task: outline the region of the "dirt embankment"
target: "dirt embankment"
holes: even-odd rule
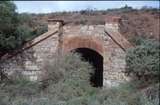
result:
[[[106,11],[102,11],[82,12],[72,12],[52,13],[39,16],[37,16],[39,20],[44,21],[42,22],[47,21],[48,18],[53,19],[62,19],[67,22],[69,23],[73,23],[74,25],[79,24],[105,24],[105,19],[109,16],[121,16],[122,20],[120,24],[120,30],[121,34],[125,36],[128,40],[132,42],[132,40],[136,37],[134,36],[139,36],[151,38],[155,38],[155,39],[159,40],[160,34],[160,29],[159,31],[160,25],[159,9],[158,11],[149,10],[149,11],[136,10],[134,11],[127,12],[117,11],[112,11],[108,12]]]
[[[159,40],[160,34],[160,20],[159,15],[151,12],[131,12],[133,13],[128,13],[122,14],[122,22],[120,24],[120,31],[122,34],[123,35],[130,41],[136,36],[140,36],[149,38],[153,38]]]

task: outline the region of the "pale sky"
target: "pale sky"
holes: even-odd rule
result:
[[[47,13],[59,11],[72,11],[83,10],[89,8],[94,9],[94,8],[98,10],[105,10],[111,8],[119,8],[125,5],[126,3],[128,6],[132,6],[134,8],[141,8],[143,6],[149,6],[159,8],[159,1],[14,1],[17,7],[17,11],[20,13],[24,12],[35,13]]]

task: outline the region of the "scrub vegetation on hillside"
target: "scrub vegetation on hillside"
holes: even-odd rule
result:
[[[97,88],[92,86],[90,80],[91,75],[94,73],[94,68],[86,61],[84,61],[80,55],[76,53],[72,53],[65,55],[59,55],[55,54],[52,59],[47,59],[45,64],[44,64],[42,76],[42,81],[33,82],[28,80],[21,72],[15,71],[11,77],[2,79],[4,74],[0,67],[0,105],[159,105],[159,90],[160,62],[159,58],[160,50],[160,44],[157,40],[159,36],[158,28],[159,28],[157,20],[160,20],[157,17],[160,9],[148,8],[142,8],[141,10],[137,10],[127,6],[123,7],[119,9],[114,9],[105,11],[94,11],[89,9],[78,12],[68,12],[48,14],[41,14],[37,15],[24,13],[20,14],[15,11],[16,7],[13,2],[7,1],[0,1],[0,57],[7,53],[9,53],[22,47],[24,43],[41,34],[47,31],[47,27],[42,20],[47,17],[57,18],[64,17],[65,21],[70,20],[75,21],[75,24],[97,24],[101,23],[104,24],[104,20],[105,16],[109,15],[113,15],[122,16],[122,18],[130,21],[124,21],[119,25],[124,26],[119,29],[127,39],[133,43],[134,43],[135,47],[130,49],[128,49],[126,59],[126,75],[131,77],[133,81],[111,88]],[[4,62],[1,59],[0,62]]]
[[[0,1],[0,57],[7,53],[11,53],[14,50],[21,48],[23,44],[35,37],[47,31],[47,25],[46,25],[34,20],[33,19],[31,15],[26,13],[20,14],[16,12],[16,6],[13,2],[7,1]]]
[[[103,88],[96,88],[91,86],[89,80],[90,74],[93,73],[94,69],[92,67],[88,62],[81,60],[81,56],[78,54],[67,54],[69,55],[59,56],[54,56],[54,60],[52,59],[48,61],[44,67],[44,70],[48,70],[45,78],[40,82],[33,82],[29,81],[23,76],[16,72],[12,79],[13,81],[4,82],[0,84],[0,104],[3,105],[159,105],[158,86],[158,84],[153,84],[150,88],[143,91],[141,91],[132,83],[121,84],[120,86],[112,88]]]

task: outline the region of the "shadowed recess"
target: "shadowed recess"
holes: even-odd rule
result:
[[[90,80],[91,85],[95,87],[102,87],[103,85],[103,57],[97,52],[91,49],[87,48],[79,48],[72,50],[72,51],[80,54],[84,60],[89,62],[94,68],[94,73],[91,75]]]

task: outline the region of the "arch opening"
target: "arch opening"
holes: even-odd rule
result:
[[[72,51],[80,54],[84,60],[89,62],[94,68],[94,70],[93,74],[91,74],[90,78],[90,82],[93,87],[102,87],[103,85],[103,58],[99,53],[94,50],[87,48],[77,48],[73,50]]]

